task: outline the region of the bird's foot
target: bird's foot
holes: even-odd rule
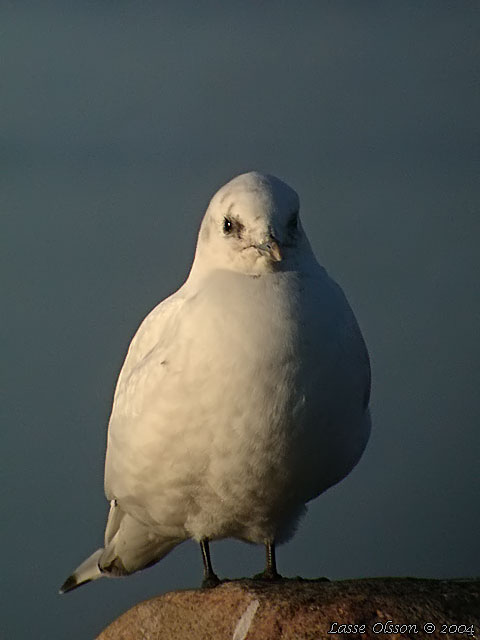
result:
[[[220,580],[216,574],[214,573],[209,573],[211,574],[205,576],[202,582],[201,587],[203,589],[209,589],[214,588],[220,584]]]
[[[277,571],[265,569],[264,571],[260,573],[253,576],[253,580],[259,580],[269,582],[280,581],[284,579]]]

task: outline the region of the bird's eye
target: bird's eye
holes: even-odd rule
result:
[[[223,230],[224,234],[228,235],[229,234],[233,231],[233,224],[231,220],[229,218],[225,217],[224,216],[223,226]]]

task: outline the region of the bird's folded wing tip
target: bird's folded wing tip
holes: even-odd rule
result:
[[[69,576],[65,582],[64,582],[60,588],[58,593],[61,595],[75,588],[78,584],[75,574]]]

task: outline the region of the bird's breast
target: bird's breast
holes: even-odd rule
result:
[[[301,382],[303,367],[301,313],[298,307],[298,297],[287,292],[285,282],[273,278],[269,280],[227,278],[216,283],[212,291],[204,287],[205,304],[198,297],[192,301],[192,319],[197,329],[191,344],[185,344],[185,359],[189,358],[189,370],[195,378],[190,380],[187,394],[195,392],[197,400],[197,428],[206,441],[204,483],[226,509],[228,504],[234,513],[250,512],[256,505],[275,505],[280,499],[287,502],[289,493],[295,486],[295,471],[290,463],[292,443],[296,436],[296,426],[302,423],[297,419],[305,410],[305,391]],[[203,488],[198,497],[199,502],[212,500]]]
[[[189,535],[241,535],[241,525],[254,540],[253,530],[264,531],[313,497],[349,472],[353,458],[350,431],[355,431],[361,409],[356,407],[357,382],[344,372],[342,361],[344,325],[350,313],[342,301],[331,305],[332,290],[320,282],[306,282],[297,274],[275,274],[254,278],[220,272],[211,276],[196,292],[188,292],[181,314],[177,315],[175,334],[163,351],[153,351],[144,374],[142,407],[133,419],[118,417],[110,435],[111,463],[115,483],[125,495],[134,495],[135,506],[155,522],[172,522],[185,527]],[[343,408],[352,406],[355,413],[346,414]]]

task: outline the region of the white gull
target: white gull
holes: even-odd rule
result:
[[[370,368],[366,347],[351,308],[342,291],[315,258],[299,219],[299,199],[294,190],[277,178],[252,172],[234,178],[214,194],[201,224],[193,267],[184,285],[147,315],[132,341],[117,384],[109,426],[105,471],[105,490],[110,506],[104,545],[78,567],[62,586],[62,593],[101,576],[124,576],[156,563],[182,541],[193,538],[201,544],[205,569],[204,584],[212,586],[218,582],[210,561],[208,541],[230,537],[266,545],[267,561],[262,578],[276,578],[275,545],[291,538],[308,502],[344,478],[359,461],[370,434]]]

